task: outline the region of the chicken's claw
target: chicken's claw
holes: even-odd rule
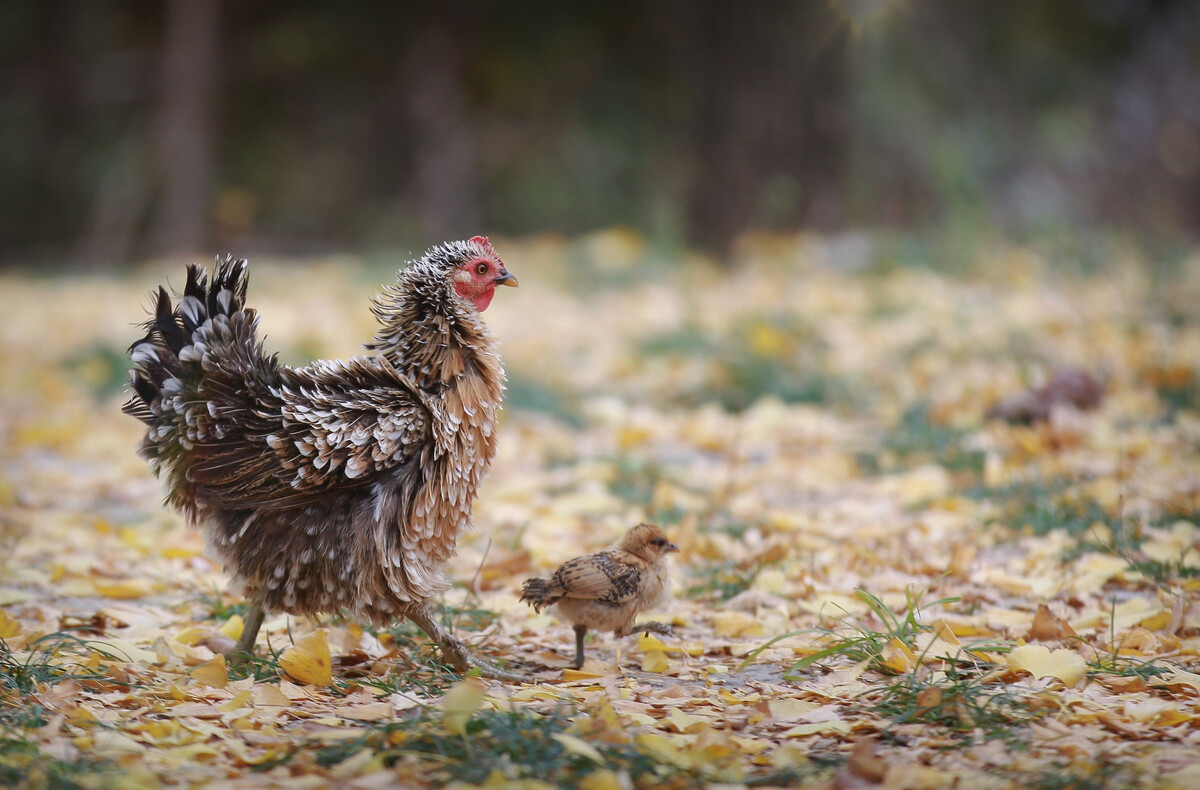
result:
[[[462,642],[445,631],[433,618],[424,606],[419,606],[406,613],[407,617],[439,645],[447,664],[460,673],[465,673],[475,667],[482,676],[507,682],[519,683],[529,681],[528,677],[503,669],[473,653]]]

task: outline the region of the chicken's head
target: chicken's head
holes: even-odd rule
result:
[[[486,237],[482,236],[474,236],[463,245],[463,260],[453,270],[451,277],[455,292],[474,305],[477,310],[481,312],[487,308],[494,295],[497,285],[518,287],[518,280],[507,271],[502,261]]]

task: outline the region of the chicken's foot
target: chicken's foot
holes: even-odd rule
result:
[[[448,664],[460,673],[465,673],[473,667],[479,670],[482,676],[504,681],[517,683],[528,681],[527,677],[503,669],[473,653],[459,640],[444,630],[436,621],[425,606],[420,606],[406,612],[405,616],[427,634],[431,640],[439,645]]]

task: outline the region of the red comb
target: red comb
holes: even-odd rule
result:
[[[496,254],[494,249],[490,243],[488,237],[484,236],[479,236],[477,235],[468,240],[471,243],[476,243],[482,246],[492,254]]]

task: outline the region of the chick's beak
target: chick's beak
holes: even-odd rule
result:
[[[518,281],[515,276],[503,269],[502,273],[493,280],[494,284],[512,287],[519,287]]]
[[[671,542],[665,547],[664,551],[669,553],[672,552],[679,552],[680,550],[678,546],[672,542]]]

